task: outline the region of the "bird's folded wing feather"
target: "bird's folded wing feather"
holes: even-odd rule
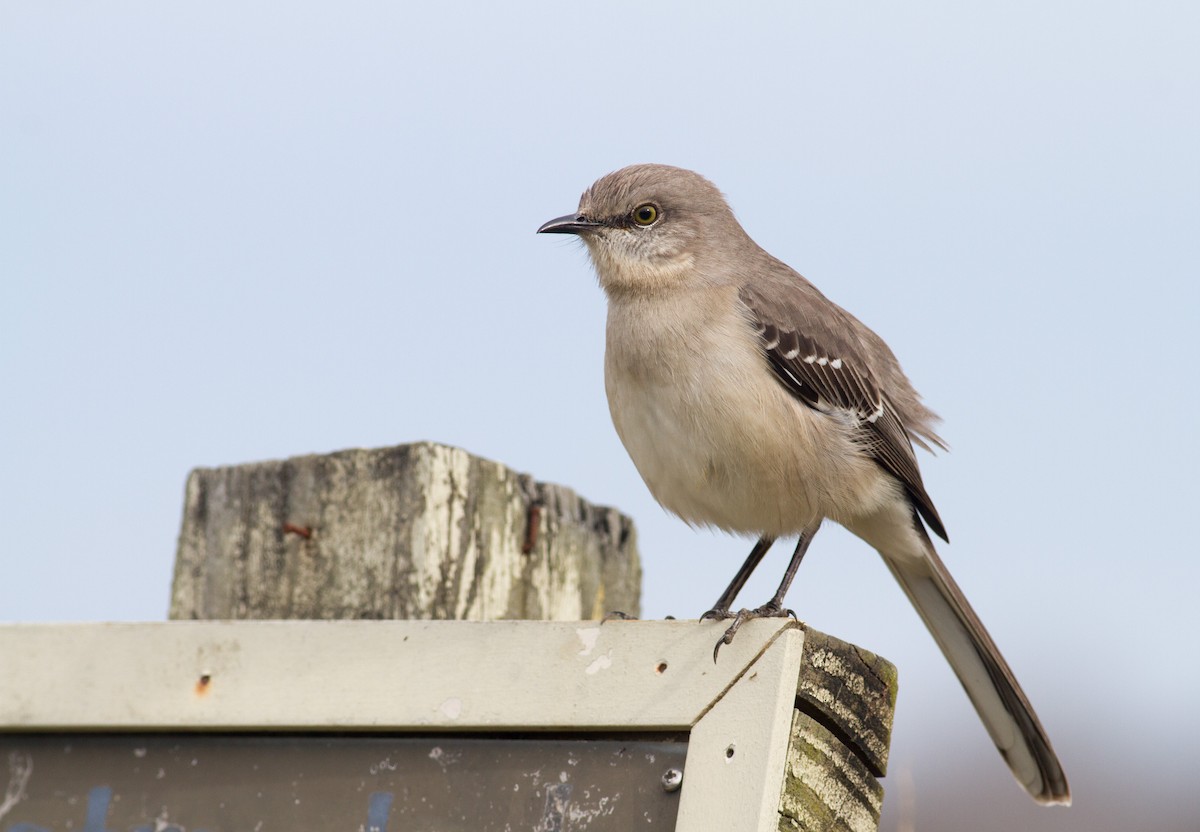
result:
[[[856,431],[865,451],[903,484],[914,506],[934,533],[947,540],[945,529],[923,484],[908,430],[876,378],[856,329],[863,325],[813,290],[814,298],[807,298],[798,291],[791,297],[770,297],[747,285],[738,293],[758,332],[763,352],[778,381],[794,396],[813,409],[839,421]]]

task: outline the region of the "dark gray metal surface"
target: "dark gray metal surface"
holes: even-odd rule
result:
[[[665,791],[662,777],[669,768],[684,770],[685,741],[536,738],[392,737],[345,735],[77,734],[0,734],[0,832],[80,830],[84,832],[326,832],[560,832],[674,828],[680,791]]]

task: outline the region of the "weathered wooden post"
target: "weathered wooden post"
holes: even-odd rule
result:
[[[469,620],[526,619],[569,620],[596,619],[613,610],[639,614],[641,573],[633,522],[614,509],[592,505],[568,488],[547,484],[456,448],[424,442],[382,449],[352,450],[260,463],[193,471],[188,480],[170,606],[171,619],[446,619]]]

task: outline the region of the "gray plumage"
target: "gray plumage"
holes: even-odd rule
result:
[[[546,223],[539,232],[578,234],[586,244],[609,302],[604,378],[614,426],[655,499],[687,522],[760,536],[760,542],[708,617],[735,617],[727,607],[774,538],[798,533],[802,539],[776,598],[757,610],[742,610],[725,636],[727,643],[744,617],[785,614],[781,601],[807,544],[824,519],[836,520],[879,551],[945,654],[1015,776],[1040,803],[1070,803],[1069,788],[1055,753],[1015,677],[936,553],[922,522],[943,539],[947,533],[922,480],[912,445],[945,447],[933,428],[938,418],[925,406],[884,341],[785,264],[763,251],[742,229],[719,190],[697,173],[661,165],[634,165],[601,178],[584,193],[577,212]]]

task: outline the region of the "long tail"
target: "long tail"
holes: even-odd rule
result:
[[[1011,670],[976,614],[949,573],[926,536],[927,558],[917,562],[910,558],[883,558],[931,633],[958,677],[989,733],[1017,780],[1039,803],[1069,805],[1071,801],[1069,787],[1061,765],[1039,720]]]

